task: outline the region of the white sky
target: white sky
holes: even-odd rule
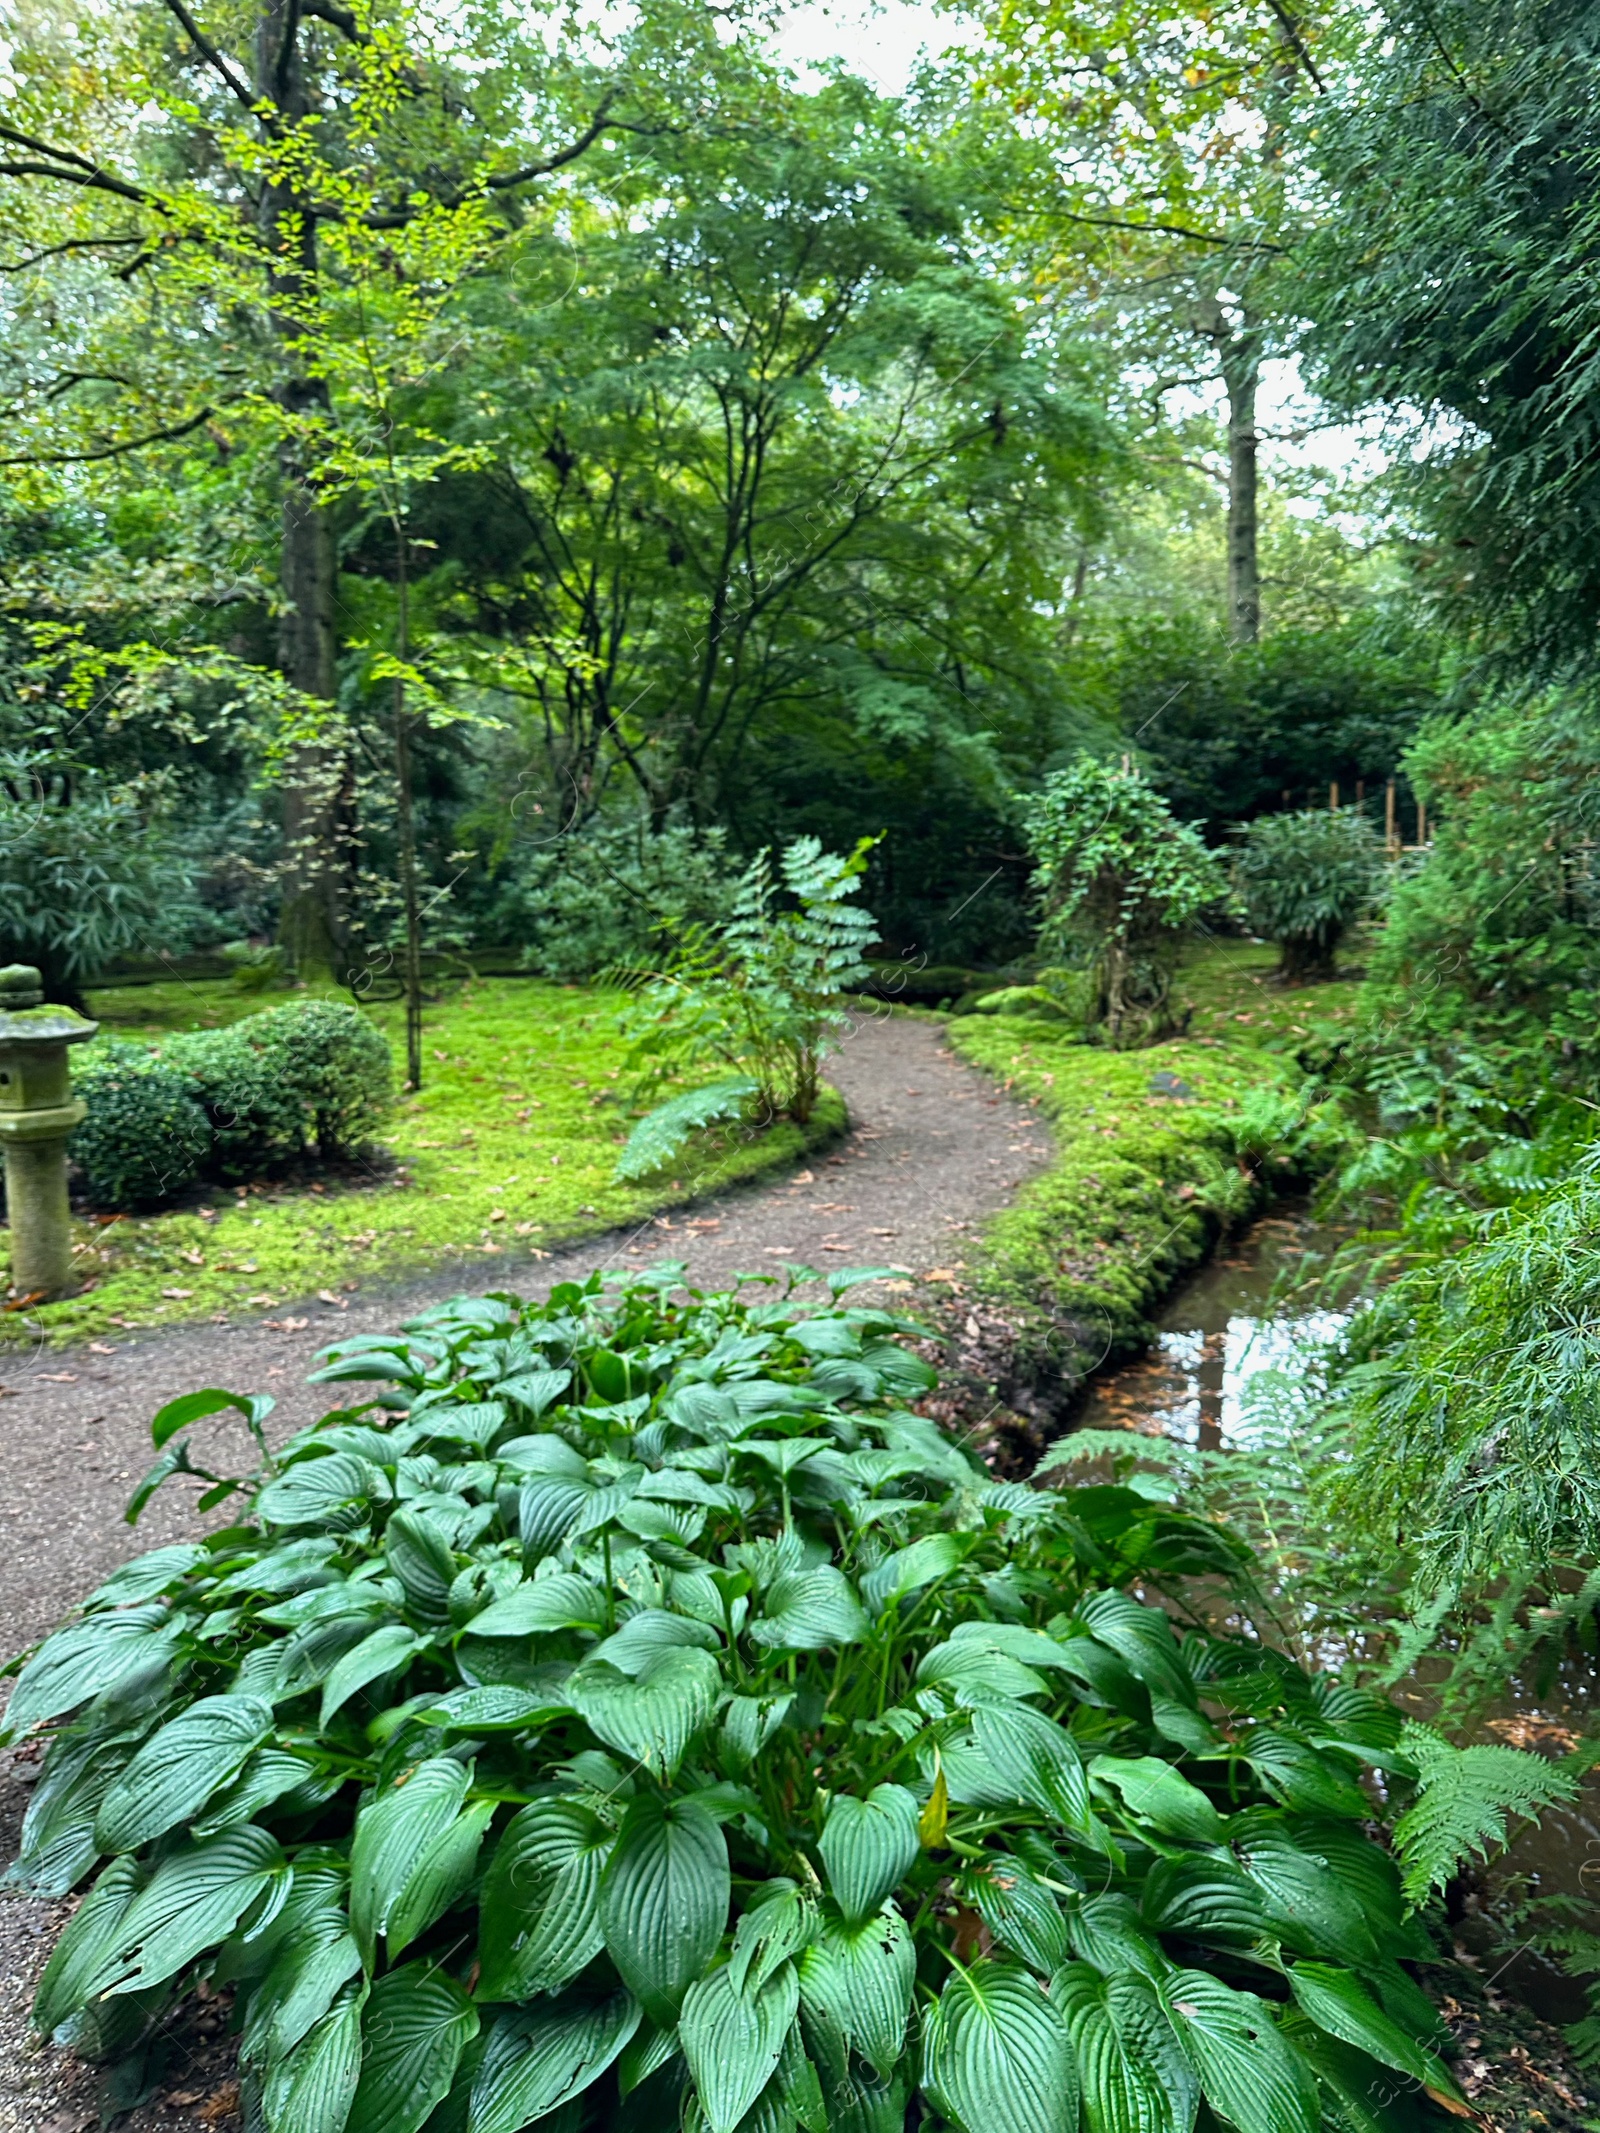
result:
[[[788,61],[801,67],[840,57],[855,71],[891,95],[904,89],[922,51],[938,52],[959,41],[959,25],[927,0],[831,0],[808,0],[808,4],[785,9],[776,40],[777,51]]]

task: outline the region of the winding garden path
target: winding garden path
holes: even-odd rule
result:
[[[913,1277],[953,1263],[977,1229],[1050,1154],[1046,1129],[1033,1113],[952,1056],[936,1023],[890,1015],[862,1017],[829,1070],[852,1114],[848,1136],[793,1175],[732,1192],[630,1231],[590,1239],[537,1262],[474,1257],[404,1287],[372,1288],[335,1307],[316,1301],[249,1322],[163,1330],[37,1354],[0,1367],[4,1481],[0,1489],[0,1643],[8,1652],[46,1632],[125,1557],[192,1531],[193,1519],[178,1488],[159,1496],[136,1533],[121,1518],[128,1491],[149,1462],[148,1418],[170,1397],[207,1385],[275,1393],[285,1429],[312,1420],[330,1403],[304,1381],[319,1347],[344,1335],[385,1329],[442,1296],[496,1286],[538,1290],[594,1268],[681,1258],[701,1285],[796,1259],[813,1265],[889,1265]],[[84,2070],[28,2037],[26,2008],[60,1908],[0,1899],[0,2133],[77,2133],[99,2123]],[[170,2087],[119,2125],[128,2133],[228,2133],[238,2122],[225,2107],[226,2052],[195,2037],[191,2018]],[[0,1756],[0,1858],[12,1857],[30,1769]]]

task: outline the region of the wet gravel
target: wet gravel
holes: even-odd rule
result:
[[[127,1556],[193,1532],[196,1521],[179,1484],[158,1495],[136,1531],[121,1516],[129,1492],[150,1461],[148,1418],[167,1400],[207,1384],[276,1395],[273,1428],[283,1434],[315,1418],[331,1404],[326,1391],[303,1382],[325,1342],[385,1328],[444,1296],[499,1287],[530,1295],[594,1269],[681,1259],[701,1286],[797,1260],[814,1266],[881,1265],[911,1300],[920,1276],[959,1267],[982,1222],[1049,1158],[1048,1131],[1035,1114],[949,1053],[936,1022],[868,1014],[857,1023],[829,1073],[851,1108],[847,1137],[785,1179],[716,1196],[692,1208],[534,1260],[521,1251],[473,1256],[402,1288],[372,1286],[331,1305],[317,1299],[232,1323],[140,1333],[8,1360],[0,1371],[0,1421],[5,1478],[0,1500],[0,1644],[9,1651],[39,1638]],[[28,2032],[27,2006],[56,1929],[71,1907],[0,1899],[0,2133],[81,2133],[102,2123],[94,2076]],[[238,2123],[222,2010],[191,2003],[174,2017],[169,2065],[154,2096],[117,2122],[125,2133],[226,2133]],[[0,1858],[12,1857],[34,1763],[0,1755]],[[205,1442],[224,1471],[230,1456],[247,1466],[249,1448],[219,1423]]]

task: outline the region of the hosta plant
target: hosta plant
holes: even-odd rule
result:
[[[910,2125],[998,2133],[1183,2133],[1224,2123],[1244,2133],[1401,2132],[1455,2099],[1430,2007],[1404,1966],[1427,1951],[1373,1823],[1372,1768],[1406,1782],[1389,1707],[1186,1612],[1185,1582],[1233,1578],[1242,1553],[1224,1532],[1132,1487],[1002,1485],[911,1405],[932,1379],[886,1310],[848,1306],[849,1277],[810,1315],[771,1294],[693,1294],[660,1277],[444,1304],[394,1336],[341,1343],[321,1377],[385,1390],[295,1436],[242,1482],[207,1473],[187,1431],[235,1408],[263,1442],[267,1401],[197,1392],[157,1416],[158,1465],[134,1505],[171,1473],[199,1474],[236,1523],[130,1562],[21,1668],[6,1727],[50,1740],[14,1879],[55,1896],[88,1884],[39,1986],[38,2025],[91,2057],[124,2054],[199,1979],[234,1996],[247,2125],[280,2133],[663,2133],[899,2133]]]

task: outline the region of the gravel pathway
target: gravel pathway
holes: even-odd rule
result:
[[[353,1333],[387,1329],[439,1297],[497,1286],[536,1292],[590,1269],[680,1258],[703,1286],[792,1259],[818,1266],[879,1264],[912,1278],[955,1263],[978,1228],[1049,1155],[1048,1131],[1036,1116],[951,1055],[937,1023],[867,1014],[855,1026],[829,1074],[848,1102],[853,1126],[842,1142],[785,1180],[729,1193],[631,1232],[598,1237],[535,1262],[513,1255],[475,1256],[418,1283],[359,1291],[339,1307],[313,1301],[256,1321],[157,1331],[42,1353],[5,1366],[0,1388],[5,1480],[0,1505],[0,1646],[9,1651],[42,1635],[125,1557],[191,1532],[194,1523],[178,1487],[159,1495],[135,1533],[121,1519],[128,1491],[150,1462],[148,1419],[170,1397],[209,1384],[278,1396],[274,1425],[286,1431],[313,1419],[331,1402],[303,1380],[322,1344]],[[33,1984],[63,1910],[15,1898],[0,1902],[0,2133],[80,2133],[101,2123],[91,2076],[31,2036],[25,2023]],[[226,2133],[238,2125],[230,2096],[227,2050],[205,2009],[184,2011],[165,2088],[118,2125],[127,2133]],[[0,1756],[0,1859],[12,1857],[32,1766]]]

